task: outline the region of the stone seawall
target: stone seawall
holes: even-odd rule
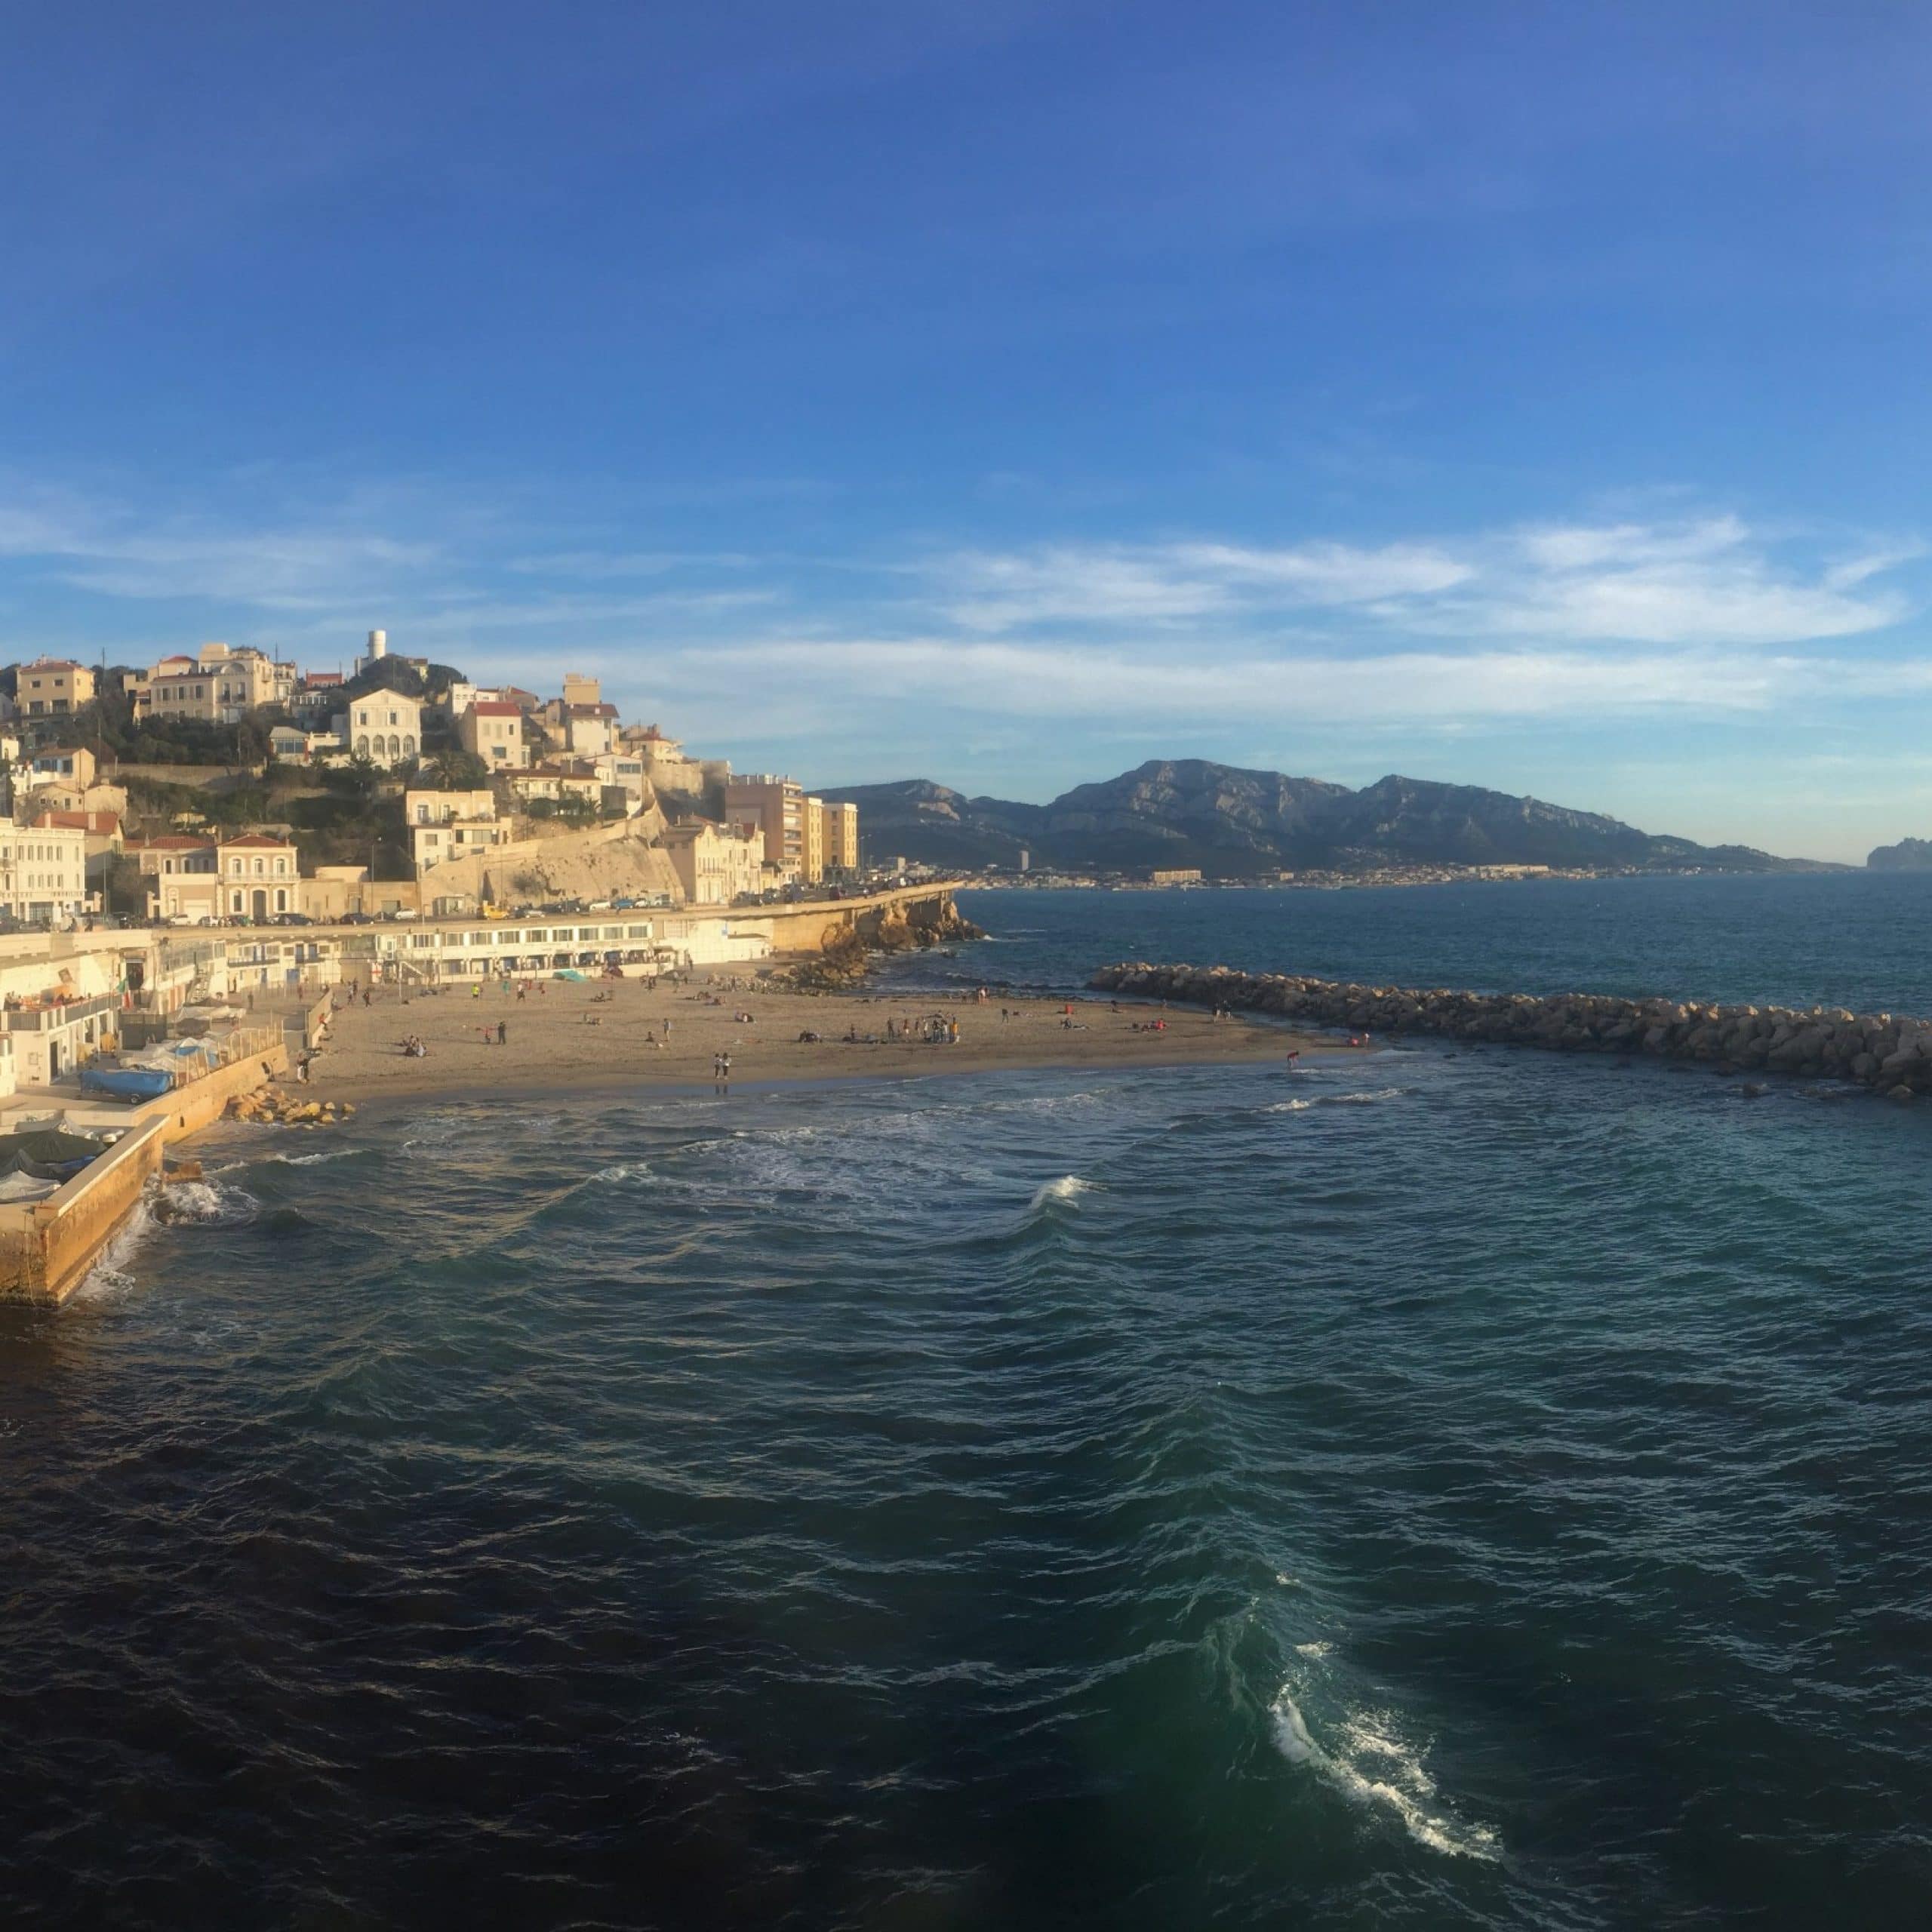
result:
[[[1105,967],[1088,982],[1094,990],[1261,1013],[1313,1025],[1390,1035],[1420,1034],[1563,1051],[1643,1056],[1703,1063],[1725,1072],[1755,1071],[1844,1080],[1902,1102],[1932,1091],[1932,1020],[1819,1008],[1807,1010],[1575,994],[1543,996],[1405,989],[1331,982],[1303,977],[1134,962]]]

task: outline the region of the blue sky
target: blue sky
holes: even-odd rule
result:
[[[1899,5],[734,4],[17,11],[0,93],[0,611],[10,649],[137,660],[217,636],[340,664],[368,629],[485,677],[595,669],[626,709],[744,767],[785,767],[815,785],[912,776],[1033,798],[1157,755],[1201,755],[1361,783],[1392,769],[1528,792],[1676,832],[1837,858],[1932,825],[1927,373],[1932,11]]]

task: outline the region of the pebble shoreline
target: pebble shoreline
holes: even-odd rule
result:
[[[1364,986],[1286,974],[1250,974],[1226,968],[1123,962],[1102,968],[1088,982],[1091,990],[1266,1014],[1313,1024],[1391,1035],[1414,1033],[1560,1051],[1637,1055],[1707,1064],[1721,1072],[1756,1071],[1846,1081],[1902,1103],[1932,1091],[1932,1020],[1831,1009],[1687,1002],[1583,994],[1537,995]]]

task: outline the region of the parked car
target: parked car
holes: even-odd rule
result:
[[[309,927],[316,922],[309,915],[294,912],[284,912],[273,916],[272,923],[278,927]]]
[[[339,921],[341,924],[361,926],[376,923],[374,916],[362,912],[343,913]]]

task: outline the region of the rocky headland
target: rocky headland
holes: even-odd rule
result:
[[[1869,854],[1866,863],[1869,870],[1932,870],[1932,841],[1908,836],[1893,845],[1876,848]]]
[[[1096,991],[1264,1014],[1306,1024],[1393,1035],[1422,1034],[1561,1051],[1645,1057],[1706,1064],[1721,1072],[1755,1071],[1849,1081],[1902,1103],[1932,1091],[1932,1020],[1826,1008],[1800,1009],[1571,994],[1542,996],[1348,984],[1287,974],[1250,974],[1229,969],[1131,962],[1105,967],[1088,983]]]
[[[985,937],[983,931],[960,913],[950,893],[946,893],[928,908],[918,909],[923,916],[909,917],[904,905],[894,905],[878,915],[828,928],[818,953],[786,967],[777,968],[768,976],[772,982],[805,991],[839,991],[856,986],[866,978],[872,955],[926,949]]]

